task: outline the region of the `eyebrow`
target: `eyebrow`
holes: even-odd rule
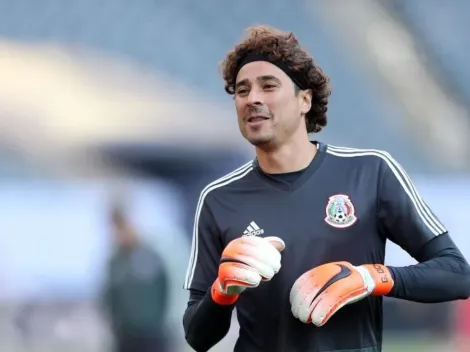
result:
[[[274,81],[280,85],[282,84],[280,80],[276,77],[272,75],[265,75],[257,77],[257,81],[262,82],[270,81]],[[248,79],[244,79],[236,83],[235,88],[235,89],[239,87],[240,86],[247,84],[249,81]]]

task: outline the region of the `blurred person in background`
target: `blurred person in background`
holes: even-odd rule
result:
[[[192,250],[184,287],[191,292],[183,319],[187,343],[197,351],[207,351],[224,337],[230,329],[232,312],[236,305],[240,330],[234,351],[325,351],[382,352],[383,324],[383,296],[425,303],[443,302],[468,298],[470,294],[470,267],[444,226],[419,195],[406,172],[386,151],[337,147],[309,139],[309,133],[318,133],[327,123],[326,113],[330,91],[328,78],[298,42],[294,34],[263,26],[250,28],[247,38],[228,53],[222,65],[226,92],[233,95],[241,133],[256,149],[256,158],[233,172],[209,184],[201,193],[196,212]],[[417,260],[418,264],[404,267],[384,266],[386,240],[393,241]]]
[[[165,330],[169,286],[168,275],[162,259],[153,248],[139,237],[136,230],[128,218],[123,208],[116,205],[111,211],[110,220],[116,247],[109,262],[104,298],[105,309],[107,314],[113,335],[116,352],[149,352],[168,351],[169,342]]]

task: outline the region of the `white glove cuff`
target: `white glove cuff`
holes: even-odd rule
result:
[[[360,273],[364,281],[365,285],[367,289],[368,294],[371,294],[374,290],[376,285],[374,280],[372,276],[369,271],[365,268],[361,266],[356,266],[357,271]]]

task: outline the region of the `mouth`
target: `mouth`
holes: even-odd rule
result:
[[[247,123],[259,123],[261,122],[269,119],[268,117],[260,115],[253,115],[255,116],[250,116],[245,119]]]

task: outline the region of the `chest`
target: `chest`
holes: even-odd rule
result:
[[[116,286],[129,284],[131,282],[136,282],[146,283],[151,282],[158,273],[160,269],[157,261],[150,255],[143,251],[136,250],[135,252],[129,254],[115,259],[111,268],[111,281]]]
[[[381,249],[384,245],[377,231],[376,213],[377,199],[374,186],[370,187],[363,183],[331,182],[320,184],[311,184],[295,192],[274,192],[267,190],[235,196],[236,200],[228,207],[220,206],[219,211],[224,213],[217,217],[224,221],[219,223],[224,247],[232,240],[241,236],[276,236],[282,238],[287,246],[283,254],[283,260],[289,262],[289,266],[297,268],[301,271],[326,262],[344,260],[360,264],[367,260],[380,260],[375,256],[380,255]],[[232,204],[244,204],[236,207]]]

